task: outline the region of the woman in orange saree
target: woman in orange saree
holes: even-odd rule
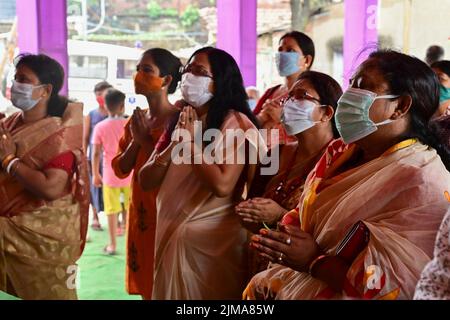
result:
[[[25,299],[76,299],[76,283],[77,261],[84,247],[87,228],[89,199],[86,161],[82,152],[82,105],[68,102],[58,94],[63,82],[63,69],[56,61],[44,55],[22,55],[16,65],[15,81],[12,90],[12,99],[15,106],[22,110],[1,121],[0,155],[3,169],[0,174],[0,290]]]
[[[139,294],[145,299],[151,299],[153,280],[154,248],[156,221],[156,203],[157,189],[146,192],[139,186],[137,174],[143,165],[147,162],[163,132],[167,123],[178,110],[168,99],[168,94],[174,93],[181,77],[180,72],[181,63],[179,59],[165,49],[156,48],[145,51],[137,67],[138,72],[135,78],[135,93],[145,95],[151,108],[150,110],[135,110],[130,120],[126,125],[124,134],[119,143],[119,149],[117,155],[112,162],[112,166],[118,178],[125,178],[133,171],[131,200],[128,213],[127,232],[127,254],[126,277],[126,289],[129,294]]]
[[[379,51],[371,54],[354,77],[352,86],[339,101],[336,116],[337,125],[345,144],[340,140],[333,141],[308,178],[298,208],[285,216],[278,231],[261,230],[260,235],[253,238],[252,246],[275,264],[271,268],[258,274],[250,281],[244,293],[246,299],[411,299],[421,272],[432,256],[435,236],[449,205],[443,193],[450,187],[450,175],[445,166],[450,167],[448,151],[427,127],[428,122],[438,107],[438,82],[430,69],[418,59],[392,51]]]

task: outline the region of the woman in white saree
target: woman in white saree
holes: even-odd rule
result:
[[[256,132],[256,120],[249,108],[241,74],[234,59],[227,53],[218,49],[207,47],[194,53],[184,71],[181,87],[183,98],[187,105],[180,114],[176,128],[178,133],[184,132],[183,142],[179,143],[175,138],[169,143],[160,142],[154,154],[140,172],[140,182],[143,189],[160,187],[157,199],[157,218],[153,299],[239,299],[245,286],[247,235],[234,211],[234,205],[240,200],[245,184],[250,182],[254,168],[247,160],[240,163],[206,163],[202,156],[203,152],[212,145],[215,149],[216,155],[231,151],[235,153],[257,148],[258,135],[248,135],[236,145],[227,143],[226,134],[240,129],[245,132],[250,129]],[[195,144],[193,137],[195,133],[194,126],[200,124],[207,129],[215,129],[224,135],[224,140],[220,139],[209,144]],[[179,146],[185,148],[183,155],[188,162],[178,163],[171,156]],[[172,132],[168,130],[160,140],[167,141]]]

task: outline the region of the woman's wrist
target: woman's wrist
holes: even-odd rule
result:
[[[14,154],[10,154],[8,155],[3,158],[1,163],[3,168],[4,169],[6,170],[8,165],[9,165],[10,162],[16,158],[16,155]]]

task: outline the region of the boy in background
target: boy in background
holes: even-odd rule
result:
[[[116,253],[116,240],[118,220],[119,213],[128,208],[130,192],[131,174],[125,179],[120,179],[116,177],[112,168],[111,163],[117,152],[119,141],[122,135],[127,120],[124,116],[124,108],[125,94],[118,90],[109,88],[105,95],[105,103],[108,114],[108,118],[97,124],[94,129],[92,142],[93,146],[93,159],[92,163],[93,185],[97,187],[103,186],[103,191],[104,211],[107,216],[110,236],[110,244],[103,249],[106,254],[113,255]],[[103,155],[103,176],[99,172],[101,152]],[[124,206],[120,203],[123,198]]]

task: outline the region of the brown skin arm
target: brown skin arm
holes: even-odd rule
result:
[[[15,166],[17,166],[14,174],[16,179],[29,191],[38,197],[50,201],[55,200],[61,197],[65,190],[69,176],[67,172],[63,170],[53,168],[41,171],[33,169],[21,162]]]
[[[154,152],[147,162],[141,169],[139,173],[139,183],[142,189],[146,191],[159,187],[163,181],[169,166],[171,159],[171,153],[177,142],[171,142],[167,148],[159,154],[156,150]],[[157,159],[159,159],[158,162],[164,162],[168,165],[162,166],[157,164]]]
[[[139,144],[137,143],[133,140],[128,146],[127,148],[118,158],[120,170],[123,174],[127,174],[131,172],[133,169],[135,165],[140,148]]]
[[[100,187],[102,184],[102,176],[101,178],[99,167],[100,169],[100,156],[102,149],[101,145],[94,144],[93,147],[92,171],[93,179],[93,183],[95,187]]]

